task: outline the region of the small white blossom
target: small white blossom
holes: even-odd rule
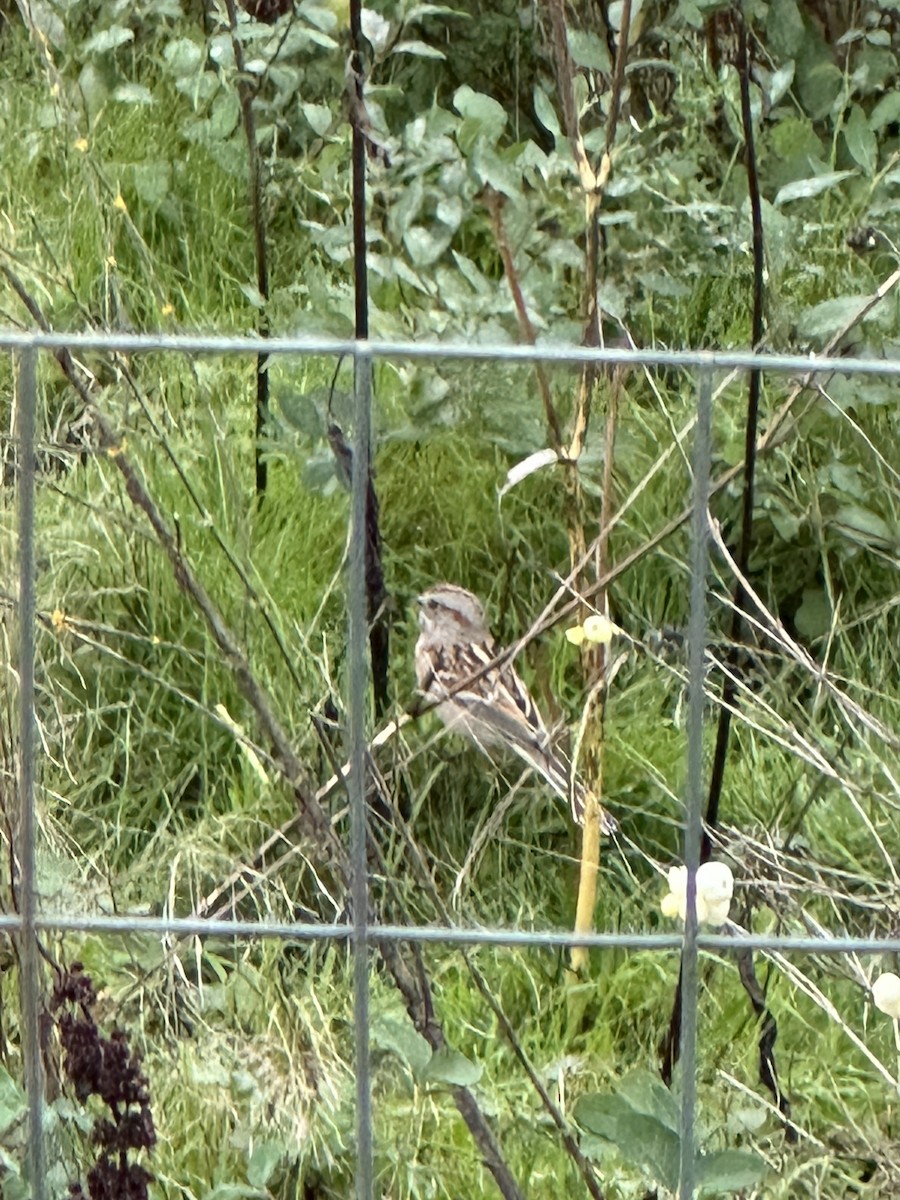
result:
[[[895,1019],[900,1019],[900,978],[894,972],[883,972],[874,982],[872,986],[872,993],[875,1006],[887,1015]]]
[[[698,923],[715,927],[723,925],[728,918],[734,887],[734,877],[726,863],[708,862],[698,866],[696,908]],[[686,866],[677,866],[670,869],[667,877],[669,892],[663,899],[661,907],[664,916],[685,920],[687,908],[687,888],[688,872]]]

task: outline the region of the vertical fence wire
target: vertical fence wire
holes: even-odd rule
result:
[[[21,927],[19,942],[24,1067],[28,1106],[28,1165],[33,1200],[44,1200],[46,1159],[43,1129],[43,1078],[40,1043],[41,988],[39,947],[37,930],[38,902],[35,833],[35,615],[35,434],[37,399],[36,376],[36,348],[28,347],[18,355],[18,545],[19,599],[18,659],[19,691],[18,844],[16,850],[18,874],[18,898]]]
[[[695,1128],[699,975],[698,927],[696,906],[697,878],[702,830],[703,774],[703,722],[706,625],[706,585],[708,550],[708,505],[710,481],[712,388],[711,371],[702,371],[699,376],[698,407],[693,460],[693,512],[691,526],[690,604],[688,634],[689,676],[688,756],[684,860],[687,870],[686,914],[682,963],[682,1004],[680,1033],[682,1074],[682,1090],[679,1200],[690,1200],[694,1193],[696,1175]]]
[[[372,359],[362,350],[354,355],[355,429],[352,471],[351,524],[349,563],[349,687],[351,848],[352,870],[352,932],[356,1096],[357,1168],[356,1187],[358,1200],[371,1200],[373,1193],[373,1133],[372,1128],[369,1027],[369,905],[366,796],[368,663],[367,656],[368,636],[366,582],[367,507],[370,461]]]

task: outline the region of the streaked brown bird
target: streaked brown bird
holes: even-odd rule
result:
[[[452,583],[439,583],[418,597],[420,633],[414,650],[418,688],[429,699],[437,702],[436,711],[447,728],[466,737],[487,754],[496,746],[512,751],[549,784],[555,793],[569,803],[576,823],[583,824],[586,792],[565,757],[552,747],[550,735],[542,716],[528,690],[510,662],[489,667],[498,654],[480,601],[474,594]],[[606,834],[616,831],[615,819],[603,811],[601,828]]]

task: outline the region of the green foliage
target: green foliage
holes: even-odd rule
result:
[[[0,253],[56,329],[252,331],[353,334],[346,4],[300,0],[272,26],[240,14],[243,77],[222,12],[172,3],[31,5],[33,29],[10,15],[1,28],[6,84],[0,91]],[[345,898],[314,850],[284,835],[260,866],[256,849],[297,811],[235,676],[127,493],[78,396],[49,358],[41,360],[38,546],[41,887],[48,912],[190,913],[240,865],[253,886],[221,901],[251,919],[342,918]],[[739,869],[740,920],[755,931],[883,934],[895,926],[898,504],[896,383],[843,375],[798,402],[758,469],[750,582],[811,663],[763,633],[754,641],[726,776],[724,853]],[[366,110],[379,152],[369,166],[368,254],[372,336],[512,343],[521,336],[498,237],[495,197],[531,324],[544,342],[582,338],[585,267],[584,203],[562,114],[546,6],[482,0],[451,6],[385,1],[367,15]],[[345,553],[349,507],[326,435],[330,421],[352,434],[351,368],[315,358],[270,359],[266,502],[253,501],[254,364],[245,359],[144,354],[125,359],[84,356],[94,396],[223,619],[236,634],[314,786],[327,780],[345,748],[317,735],[309,716],[345,712]],[[351,971],[344,946],[70,935],[53,939],[55,956],[82,961],[144,1054],[160,1138],[153,1167],[160,1196],[349,1195],[354,1161]],[[767,349],[816,351],[846,327],[838,350],[895,357],[900,333],[896,293],[855,320],[898,263],[898,25],[883,6],[758,0],[745,6],[755,52],[751,96],[766,242]],[[752,315],[751,234],[733,24],[724,3],[635,4],[624,111],[600,212],[603,333],[649,346],[745,347]],[[483,595],[504,644],[525,632],[569,567],[570,476],[553,465],[502,493],[509,468],[548,442],[535,374],[519,365],[439,362],[379,363],[375,373],[376,474],[392,625],[391,688],[398,711],[413,701],[414,595],[440,577]],[[696,1173],[708,1194],[843,1197],[867,1170],[871,1196],[895,1195],[889,1074],[896,1070],[890,1028],[866,1007],[872,959],[768,964],[767,1001],[780,1022],[777,1051],[804,1141],[788,1153],[758,1077],[758,1031],[729,955],[703,960]],[[576,843],[563,810],[530,778],[509,801],[516,772],[438,734],[434,716],[415,722],[378,752],[378,766],[410,829],[382,831],[390,890],[372,882],[389,918],[506,927],[567,928],[573,916]],[[574,1022],[559,953],[482,947],[470,954],[539,1076],[618,1196],[676,1187],[680,1152],[676,1100],[653,1076],[678,974],[673,956],[604,950],[576,989],[584,1015]],[[583,1185],[457,948],[422,948],[448,1050],[433,1055],[379,966],[372,966],[372,1035],[378,1188],[390,1197],[483,1194],[491,1180],[450,1099],[453,1087],[471,1086],[528,1195],[570,1195]],[[681,660],[653,652],[655,631],[685,625],[689,542],[682,528],[635,562],[610,589],[614,620],[636,641],[608,696],[603,796],[622,821],[623,839],[604,849],[601,928],[661,931],[659,873],[680,857],[686,706]],[[600,378],[580,473],[589,539],[596,533],[605,470],[604,412],[617,385],[612,561],[639,549],[689,503],[694,382],[676,371]],[[614,36],[576,3],[568,41],[585,150],[595,163],[606,144]],[[577,729],[587,693],[577,654],[558,628],[527,647],[518,665],[546,712]],[[2,1195],[26,1195],[15,972],[3,971],[8,1070],[0,1075]],[[251,85],[270,257],[270,298],[259,295],[247,198],[251,178],[239,83]],[[746,381],[735,380],[716,397],[716,474],[743,456]],[[0,533],[3,594],[14,593],[14,465],[5,451]],[[79,1166],[79,1121],[62,1096],[48,1106],[58,1162]],[[710,599],[714,650],[730,625],[731,575],[716,555]],[[547,367],[548,389],[567,429],[576,405],[577,372]],[[736,482],[713,501],[724,542],[733,549],[741,516]],[[763,388],[764,426],[787,399],[791,382],[770,375]],[[2,363],[3,426],[14,418],[12,366]],[[30,323],[15,293],[4,291],[3,322]]]
[[[680,1104],[659,1078],[644,1071],[634,1071],[624,1076],[613,1095],[588,1094],[581,1097],[576,1106],[575,1115],[580,1124],[601,1140],[598,1151],[604,1142],[615,1145],[626,1162],[651,1176],[658,1183],[672,1193],[677,1191],[681,1170]],[[759,1185],[765,1171],[765,1163],[759,1156],[735,1150],[724,1150],[698,1155],[694,1165],[696,1185],[701,1194],[723,1195]]]

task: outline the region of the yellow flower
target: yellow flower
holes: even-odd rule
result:
[[[89,147],[89,143],[87,138],[81,137],[74,142],[74,149],[79,152],[86,153]]]
[[[127,205],[119,190],[113,202],[113,207],[124,213],[128,213]]]
[[[577,625],[566,630],[565,635],[568,641],[578,647],[585,642],[608,645],[617,631],[616,627],[606,616],[599,614],[591,614],[585,620],[583,625]]]
[[[615,627],[606,616],[599,614],[592,614],[585,619],[583,628],[586,641],[607,645],[611,642]]]

